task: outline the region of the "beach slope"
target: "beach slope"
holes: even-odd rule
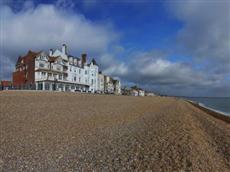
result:
[[[188,102],[176,98],[158,97],[137,97],[98,95],[70,93],[29,92],[11,91],[0,92],[0,171],[103,171],[144,171],[148,170],[157,171],[230,171],[230,126],[228,122],[210,115],[208,112],[196,107]]]

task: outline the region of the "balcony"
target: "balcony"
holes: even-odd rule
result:
[[[56,78],[52,76],[48,76],[48,78],[46,79],[54,81],[56,79],[57,81],[57,78]]]

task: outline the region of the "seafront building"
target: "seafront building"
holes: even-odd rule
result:
[[[103,75],[101,72],[99,74],[99,67],[95,59],[93,59],[87,64],[87,55],[82,53],[81,58],[75,57],[67,53],[67,46],[63,43],[61,51],[57,49],[54,52],[51,48],[48,54],[44,51],[36,52],[28,51],[27,55],[23,57],[20,56],[17,61],[16,66],[15,72],[13,72],[13,84],[14,88],[19,89],[49,90],[52,91],[73,91],[88,92],[113,93],[120,94],[120,81],[116,80],[116,82],[108,88],[105,81],[105,77],[111,78],[111,81],[115,81],[111,77]]]
[[[105,93],[111,94],[115,93],[116,94],[121,94],[121,85],[119,80],[116,80],[109,76],[106,76],[105,74],[104,79],[104,87]]]
[[[134,87],[131,87],[131,95],[136,96],[145,96],[145,91],[143,89],[136,86],[132,86]]]
[[[12,89],[12,82],[10,81],[3,80],[1,81],[0,82],[0,90],[8,90]]]
[[[99,71],[98,78],[98,92],[101,93],[105,93],[105,85],[104,78],[105,74],[104,76],[101,71]]]
[[[129,87],[125,86],[126,87],[122,88],[121,92],[123,92],[120,94],[124,95],[135,96],[154,96],[156,95],[152,92],[148,91],[147,92],[143,89],[136,86]]]

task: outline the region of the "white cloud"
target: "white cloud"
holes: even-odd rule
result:
[[[196,58],[207,61],[214,64],[214,66],[219,65],[230,65],[230,19],[230,0],[213,1],[209,1],[201,0],[197,1],[189,0],[184,3],[177,1],[172,3],[168,3],[168,6],[177,19],[183,22],[184,26],[183,27],[178,34],[177,40],[180,47],[184,54],[191,55]],[[219,66],[220,68],[223,66]]]
[[[75,6],[72,0],[60,0],[54,5],[40,5],[35,7],[31,0],[21,4],[19,10],[14,10],[6,3],[0,3],[0,15],[1,19],[0,32],[1,33],[0,40],[1,44],[0,49],[1,54],[0,59],[0,79],[10,78],[18,55],[25,55],[29,48],[35,51],[52,49],[58,48],[62,43],[66,43],[70,54],[79,56],[81,52],[86,52],[91,56],[96,56],[103,73],[118,77],[131,83],[136,83],[147,88],[152,88],[166,94],[189,95],[226,95],[230,87],[229,81],[225,81],[223,73],[229,72],[229,36],[230,24],[228,20],[229,11],[229,7],[222,4],[216,6],[208,3],[199,3],[202,1],[188,1],[188,3],[173,3],[171,9],[178,19],[184,23],[184,26],[178,34],[178,45],[183,45],[183,53],[188,54],[199,59],[204,59],[209,63],[218,64],[205,71],[199,71],[194,69],[191,65],[187,65],[181,62],[172,62],[166,58],[170,55],[162,51],[136,52],[130,52],[119,44],[119,39],[120,35],[110,23],[96,23],[86,18],[81,14],[75,13],[70,9]],[[128,54],[124,61],[119,60],[118,56],[123,53]],[[14,2],[9,0],[9,4]],[[215,68],[215,72],[211,71]],[[221,93],[214,93],[218,91]]]
[[[127,73],[129,69],[128,70],[128,65],[125,63],[118,60],[111,54],[103,54],[99,59],[99,63],[104,70],[103,71],[104,74],[115,76],[123,77]]]
[[[134,55],[132,54],[129,58],[130,60],[126,63],[116,60],[112,57],[106,57],[104,62],[108,68],[104,71],[109,71],[110,73],[114,73],[125,81],[126,85],[128,83],[137,84],[147,89],[151,89],[163,94],[178,95],[203,96],[217,96],[226,96],[230,93],[222,92],[221,90],[228,90],[229,83],[225,83],[222,75],[211,75],[205,71],[200,71],[196,70],[190,65],[185,64],[181,62],[173,62],[167,59],[164,52],[158,51],[151,51],[149,52],[138,52]],[[216,92],[217,89],[220,92]]]
[[[199,86],[203,85],[203,86],[217,83],[220,81],[213,77],[211,78],[207,77],[204,73],[199,71],[195,71],[192,67],[178,62],[172,62],[166,59],[160,58],[161,57],[156,58],[149,56],[144,55],[144,58],[141,56],[134,57],[130,66],[129,67],[131,70],[128,76],[129,77],[134,81],[137,82],[139,81],[151,84],[159,84],[172,85],[193,86],[199,85]],[[135,73],[135,75],[132,74]]]
[[[116,42],[119,37],[119,33],[114,30],[110,23],[99,24],[86,19],[83,15],[70,12],[63,10],[59,10],[59,7],[52,5],[40,5],[35,7],[27,1],[21,11],[15,12],[9,6],[5,5],[0,6],[1,25],[0,29],[1,35],[0,40],[1,44],[0,48],[1,54],[1,59],[6,57],[15,62],[19,55],[25,55],[29,48],[35,51],[43,50],[47,50],[50,48],[57,48],[64,43],[68,45],[70,53],[74,55],[80,55],[81,52],[86,52],[92,56],[98,56],[106,52],[111,44]],[[65,6],[66,1],[60,1],[59,6]],[[1,79],[5,74],[11,71],[5,71],[0,75]],[[2,67],[3,63],[1,63],[0,67]]]

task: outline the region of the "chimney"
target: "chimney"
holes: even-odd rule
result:
[[[67,55],[67,48],[66,44],[63,44],[62,47],[62,53],[66,55]]]
[[[85,64],[87,59],[85,58],[87,58],[87,54],[86,53],[82,54],[81,59],[82,66],[83,65]]]
[[[50,49],[49,52],[49,56],[52,56],[53,54],[53,49]]]

